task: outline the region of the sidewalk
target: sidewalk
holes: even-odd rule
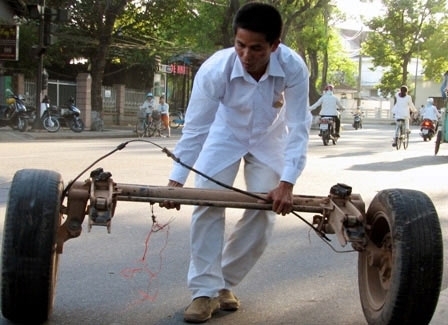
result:
[[[0,142],[13,141],[42,140],[78,139],[96,139],[119,138],[136,138],[137,136],[133,127],[123,127],[109,126],[102,131],[92,131],[88,130],[78,133],[76,133],[67,128],[62,128],[57,132],[51,133],[43,129],[37,130],[29,130],[25,132],[20,132],[16,130],[12,130],[11,128],[0,128]],[[182,130],[181,127],[177,129],[171,129],[171,136],[179,138]]]

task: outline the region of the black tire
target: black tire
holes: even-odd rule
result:
[[[2,261],[2,285],[1,292],[2,312],[4,317],[13,322],[38,324],[47,320],[52,310],[57,279],[59,255],[56,251],[56,243],[57,231],[61,221],[60,209],[63,184],[60,174],[52,171],[25,169],[16,172],[10,188],[5,220],[3,240]]]
[[[323,131],[322,133],[322,137],[323,145],[326,146],[329,144],[329,131]]]
[[[403,148],[406,150],[408,148],[409,140],[409,133],[406,132],[404,136],[403,143]]]
[[[401,148],[402,140],[401,134],[397,137],[396,148],[398,150]]]
[[[181,120],[181,117],[176,113],[170,113],[169,116],[169,120],[170,128],[176,129],[179,128],[180,124],[181,123],[175,122]]]
[[[442,141],[442,132],[440,129],[437,133],[437,135],[435,143],[435,154],[436,156],[439,150],[440,146],[440,145]]]
[[[51,116],[45,115],[44,116],[42,120],[43,127],[49,132],[52,133],[58,132],[60,128],[60,124],[58,118],[54,117],[56,116]]]
[[[365,251],[358,254],[358,281],[361,304],[368,324],[429,324],[436,307],[441,286],[443,269],[443,248],[442,235],[438,215],[432,202],[426,194],[414,190],[396,189],[382,190],[376,195],[370,205],[366,215],[366,233],[369,243]]]
[[[145,135],[145,122],[142,118],[142,120],[137,121],[136,126],[136,132],[137,136],[141,138],[142,137]]]
[[[83,131],[85,127],[84,123],[82,119],[78,117],[75,117],[69,121],[69,128],[74,132],[79,133]]]
[[[28,128],[28,120],[26,118],[18,117],[17,124],[17,129],[21,132],[25,132]]]

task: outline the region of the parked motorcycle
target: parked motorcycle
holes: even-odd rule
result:
[[[24,102],[24,97],[21,95],[16,95],[12,93],[7,100],[7,105],[0,105],[0,127],[9,126],[14,129],[18,129],[21,133],[28,129],[28,125],[34,120],[34,115],[33,110],[27,108]]]
[[[352,113],[354,118],[353,123],[352,125],[355,130],[362,128],[362,118],[363,112],[354,112],[356,113]]]
[[[323,143],[325,146],[329,144],[330,140],[331,140],[334,145],[336,144],[338,138],[335,133],[335,123],[334,118],[326,116],[322,116],[321,118],[320,116],[319,128],[320,132],[319,134],[322,138]]]
[[[80,109],[75,106],[75,101],[73,97],[71,97],[68,102],[68,108],[61,108],[60,111],[59,121],[61,126],[65,125],[69,127],[72,131],[78,133],[84,131],[85,125],[81,117],[80,113],[81,113]]]
[[[431,140],[434,135],[435,135],[436,131],[436,126],[432,120],[428,119],[424,119],[420,126],[420,131],[421,131],[420,135],[421,135],[424,141]]]
[[[58,132],[60,128],[59,115],[59,111],[57,107],[55,106],[51,106],[49,100],[47,96],[46,95],[42,102],[42,106],[41,106],[43,109],[42,118],[41,118],[43,126],[47,131],[52,133],[57,132]]]

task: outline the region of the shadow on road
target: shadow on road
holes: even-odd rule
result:
[[[349,170],[364,171],[399,171],[406,170],[423,166],[437,165],[444,164],[448,163],[448,156],[423,156],[419,157],[415,157],[407,158],[397,161],[387,162],[378,162],[363,164],[356,164],[349,168]]]

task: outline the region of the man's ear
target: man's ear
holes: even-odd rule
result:
[[[274,52],[275,52],[281,42],[281,41],[282,40],[278,39],[276,40],[275,40],[271,46],[271,51]]]

